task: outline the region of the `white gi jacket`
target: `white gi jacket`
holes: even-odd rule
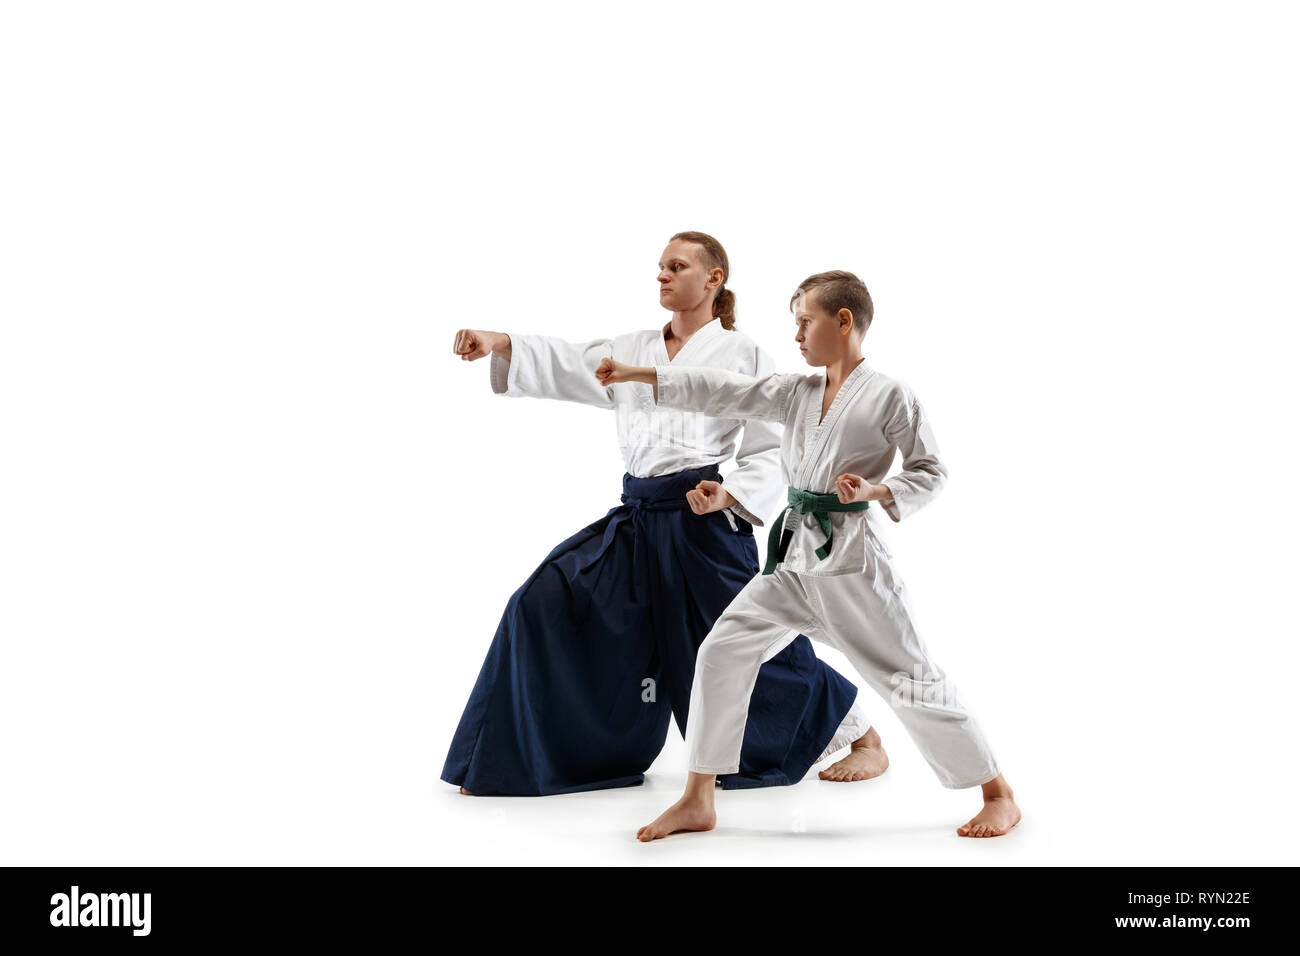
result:
[[[704,366],[747,377],[769,375],[774,367],[770,357],[742,332],[724,329],[716,318],[698,329],[670,361],[664,339],[666,327],[578,343],[541,335],[511,334],[511,360],[491,354],[491,387],[496,394],[566,400],[614,410],[619,444],[627,472],[636,477],[654,477],[725,461],[735,454],[736,466],[721,484],[738,502],[723,512],[735,530],[733,511],[757,527],[765,524],[785,502],[785,489],[781,482],[779,426],[760,420],[746,422],[739,416],[713,417],[696,411],[661,408],[655,404],[652,386],[642,383],[602,386],[593,373],[604,357],[640,366],[657,365],[674,368]]]
[[[888,560],[891,555],[872,527],[882,509],[895,522],[916,511],[939,492],[947,476],[930,423],[921,404],[908,386],[869,367],[865,359],[849,373],[819,425],[826,374],[772,373],[758,378],[730,371],[656,364],[658,384],[651,387],[657,405],[700,410],[737,419],[758,419],[786,424],[781,446],[782,473],[787,486],[817,493],[835,493],[835,478],[849,472],[888,486],[894,497],[893,504],[874,503],[862,512],[830,512],[833,534],[831,553],[823,560],[814,553],[826,540],[813,515],[791,512],[786,518],[794,532],[784,560],[776,566],[795,573],[821,576],[863,572],[880,564],[872,549]],[[903,471],[885,479],[897,450],[903,452]]]

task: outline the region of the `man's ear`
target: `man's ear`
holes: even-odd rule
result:
[[[840,327],[846,334],[851,331],[855,323],[852,312],[846,308],[842,308],[838,313],[838,318]]]

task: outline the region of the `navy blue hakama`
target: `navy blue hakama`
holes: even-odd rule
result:
[[[695,515],[684,495],[704,479],[722,480],[715,465],[652,478],[623,477],[623,503],[557,546],[509,600],[454,737],[440,778],[480,795],[543,795],[637,785],[665,743],[670,711],[684,736],[697,650],[728,603],[760,570],[752,526],[739,517],[734,531],[723,512]],[[810,640],[802,635],[761,667],[751,700],[738,773],[719,777],[727,790],[798,783],[825,749],[856,697],[857,687],[815,656]]]

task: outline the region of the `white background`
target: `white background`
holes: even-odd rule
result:
[[[456,863],[1295,863],[1296,467],[1294,369],[1297,252],[1296,20],[1289,4],[1128,3],[1048,4],[462,4],[228,3],[7,4],[0,20],[0,556],[0,862],[17,864]],[[889,533],[929,647],[978,714],[1026,815],[1006,840],[959,840],[953,829],[978,807],[975,791],[944,791],[882,701],[863,692],[894,763],[879,781],[720,794],[720,830],[641,846],[632,835],[678,793],[685,753],[675,731],[643,788],[543,799],[464,798],[438,779],[447,746],[507,598],[555,544],[617,504],[622,472],[612,416],[597,409],[492,396],[486,368],[450,354],[460,326],[589,338],[660,325],[655,262],[674,231],[712,232],[730,253],[740,324],[786,371],[800,367],[786,300],[809,272],[847,267],[865,278],[877,303],[867,360],[912,385],[927,406],[952,475],[944,495]]]

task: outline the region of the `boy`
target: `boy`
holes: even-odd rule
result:
[[[1005,835],[1020,819],[1020,812],[983,735],[940,668],[932,663],[912,622],[910,601],[889,552],[873,531],[872,501],[897,523],[937,494],[947,477],[928,418],[909,387],[868,367],[860,348],[874,311],[867,288],[853,273],[838,271],[816,274],[802,282],[791,301],[801,353],[811,367],[825,367],[825,375],[774,374],[753,378],[721,369],[671,366],[633,367],[605,358],[595,373],[600,383],[643,382],[653,385],[655,403],[719,416],[784,422],[781,457],[790,501],[783,521],[774,521],[764,571],[749,582],[718,619],[698,652],[687,734],[691,770],[683,798],[636,834],[644,843],[681,830],[709,830],[715,826],[714,778],[736,770],[751,692],[759,666],[799,632],[843,650],[869,685],[887,699],[945,788],[982,787],[984,808],[956,832],[966,837]],[[896,450],[904,454],[904,471],[885,479]]]

